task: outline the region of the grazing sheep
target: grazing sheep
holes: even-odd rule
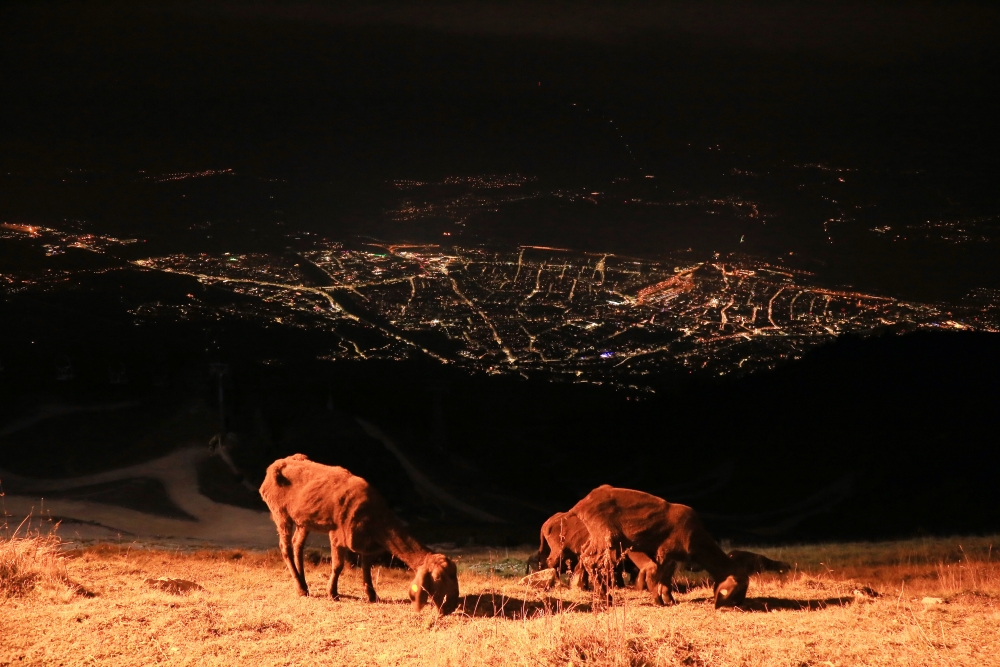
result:
[[[586,569],[581,566],[579,557],[590,537],[587,527],[577,515],[570,511],[556,513],[543,523],[540,532],[540,543],[539,552],[528,562],[536,564],[538,569],[555,568],[560,575],[564,571],[564,567],[573,573],[572,580],[574,584],[584,589],[589,587]],[[623,561],[615,570],[615,586],[624,587],[623,570],[628,570],[633,577],[639,573],[631,562]]]
[[[328,590],[332,597],[338,597],[338,579],[351,552],[359,553],[365,591],[370,602],[378,600],[371,578],[372,559],[387,550],[417,572],[408,593],[418,612],[429,600],[444,615],[457,608],[459,594],[456,566],[447,556],[432,553],[411,536],[377,491],[364,480],[343,468],[323,465],[309,460],[301,453],[276,461],[268,467],[265,479],[259,490],[270,511],[278,532],[280,553],[295,581],[300,595],[309,595],[303,568],[303,546],[309,530],[327,532],[330,538],[332,567]]]
[[[783,574],[791,571],[792,565],[786,562],[773,560],[757,553],[741,550],[730,550],[728,556],[737,568],[748,575],[758,574],[764,572],[775,572]],[[636,590],[642,590],[647,587],[646,580],[647,570],[641,570],[636,578]],[[694,571],[701,569],[701,565],[696,562],[690,561],[687,569]]]
[[[696,562],[706,569],[715,583],[715,607],[736,606],[744,601],[749,583],[749,575],[721,549],[704,527],[696,513],[688,506],[672,503],[643,492],[604,485],[594,490],[571,509],[585,523],[591,536],[582,558],[595,584],[602,592],[606,591],[606,574],[611,563],[625,555],[642,571],[638,580],[643,581],[657,604],[674,604],[671,583],[677,562]]]

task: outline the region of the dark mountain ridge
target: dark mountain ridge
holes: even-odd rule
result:
[[[362,428],[358,418],[377,426],[425,476],[454,496],[508,522],[487,532],[493,539],[528,541],[547,513],[565,508],[600,483],[640,488],[699,509],[718,534],[746,540],[869,538],[932,533],[979,532],[1000,529],[1000,510],[993,492],[1000,480],[1000,451],[996,447],[1000,342],[990,334],[923,332],[840,339],[774,371],[722,382],[664,376],[656,394],[642,400],[612,388],[473,375],[431,362],[324,362],[292,353],[266,364],[248,361],[231,348],[224,384],[226,429],[238,438],[232,455],[254,485],[270,460],[300,451],[321,462],[342,465],[376,483],[403,515],[434,532],[446,527],[458,534],[481,531],[477,522],[421,493],[397,457]],[[15,363],[1,373],[5,411],[0,446],[0,468],[23,475],[70,476],[152,459],[181,444],[204,443],[218,430],[217,386],[207,364],[196,363],[198,342],[176,332],[158,340],[157,355],[129,361],[130,386],[115,385],[83,371],[71,381],[40,380]],[[250,329],[215,336],[217,340],[241,340],[245,351],[258,347],[303,351],[310,337],[304,332],[292,340],[250,343]],[[88,405],[125,397],[133,403],[108,410],[44,414],[54,404]],[[157,372],[140,366],[187,358],[157,383]]]

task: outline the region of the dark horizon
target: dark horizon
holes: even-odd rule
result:
[[[322,166],[318,179],[368,173],[378,179],[515,171],[554,177],[571,172],[579,157],[556,154],[584,139],[587,152],[618,159],[611,171],[646,164],[652,173],[669,167],[669,153],[688,143],[723,144],[723,150],[755,160],[851,162],[855,168],[919,162],[910,168],[931,168],[936,159],[995,169],[993,113],[997,50],[991,39],[1000,11],[989,5],[867,3],[834,8],[826,4],[688,5],[541,5],[527,12],[523,6],[467,3],[402,7],[382,4],[351,11],[335,4],[257,5],[238,9],[222,4],[153,3],[92,9],[77,5],[11,6],[3,13],[8,124],[2,138],[6,164],[115,170],[184,171],[232,166],[266,175],[304,175]],[[588,137],[600,128],[591,118],[561,128],[572,116],[574,102],[616,122],[637,154],[633,165],[611,131]]]

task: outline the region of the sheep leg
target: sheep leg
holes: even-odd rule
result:
[[[589,586],[586,576],[586,569],[581,564],[581,560],[579,556],[570,552],[564,551],[562,563],[564,563],[566,571],[570,572],[571,576],[571,584],[575,581],[577,586],[584,590]],[[576,575],[581,572],[583,572],[582,579]]]
[[[555,561],[557,569],[557,573],[560,577],[566,572],[572,572],[575,568],[577,564],[572,556],[564,550],[561,549],[558,553]]]
[[[363,577],[363,581],[365,592],[368,598],[369,602],[376,602],[378,599],[372,579],[371,570],[372,564],[369,555],[361,554],[361,564]]]
[[[639,571],[636,577],[635,588],[638,592],[647,589],[652,593],[655,589],[655,580],[656,563],[644,553],[636,551],[630,550],[627,553],[627,558],[637,567]]]
[[[675,601],[672,595],[672,581],[677,562],[669,561],[656,568],[656,578],[655,590],[652,590],[654,600],[657,604],[666,605],[674,605]]]
[[[612,597],[609,590],[609,577],[607,572],[611,557],[610,552],[606,552],[603,554],[589,554],[585,564],[585,572],[596,598],[607,602],[608,605],[612,604]]]
[[[671,605],[675,603],[671,591],[671,583],[676,565],[675,561],[669,561],[661,565],[642,552],[628,551],[628,557],[640,570],[637,579],[637,591],[644,586],[652,596],[653,602],[658,605]]]
[[[302,595],[308,595],[308,585],[305,578],[303,558],[304,544],[308,533],[307,529],[301,526],[297,526],[292,537],[292,549],[298,584]]]
[[[571,582],[571,587],[580,590],[588,590],[590,587],[590,581],[587,569],[580,560],[572,570]]]
[[[348,548],[335,546],[332,534],[331,537],[331,565],[332,567],[328,590],[331,597],[335,599],[339,597],[338,588],[338,582],[348,556]]]
[[[290,522],[276,522],[278,526],[279,550],[286,565],[295,582],[299,595],[308,595],[308,589],[304,584],[304,577],[296,568],[291,534],[295,525]]]
[[[624,575],[624,568],[622,562],[618,562],[614,567],[614,586],[617,588],[625,588]]]

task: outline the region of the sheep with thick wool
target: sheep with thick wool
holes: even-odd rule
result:
[[[305,540],[310,531],[327,532],[330,538],[332,569],[327,592],[335,599],[338,595],[338,580],[351,551],[360,556],[365,593],[371,603],[377,600],[371,574],[372,558],[388,551],[417,572],[409,590],[409,597],[418,611],[430,601],[443,615],[456,610],[459,600],[456,564],[445,555],[431,552],[410,534],[380,494],[363,479],[340,467],[328,466],[308,460],[305,455],[297,454],[271,463],[259,491],[270,511],[278,532],[280,552],[301,596],[309,594],[303,567],[303,552]]]

